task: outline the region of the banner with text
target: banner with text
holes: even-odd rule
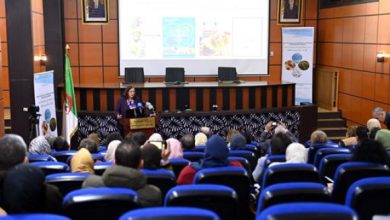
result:
[[[295,28],[282,28],[282,81],[285,82],[296,83],[295,92],[295,104],[298,105],[302,102],[308,102],[312,103],[313,84],[313,60],[314,38],[314,27],[299,27]]]
[[[34,82],[35,104],[37,106],[39,106],[39,110],[38,114],[40,114],[39,123],[39,131],[38,135],[44,135],[49,134],[57,137],[57,128],[56,109],[55,102],[54,87],[53,83],[54,79],[54,71],[48,71],[46,72],[38,73],[34,74]]]

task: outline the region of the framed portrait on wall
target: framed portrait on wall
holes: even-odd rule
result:
[[[303,2],[305,0],[278,0],[278,24],[300,24],[302,20],[302,16]]]
[[[82,0],[82,11],[83,23],[90,23],[94,24],[108,23],[109,17],[109,10],[108,6],[109,4],[108,0]]]

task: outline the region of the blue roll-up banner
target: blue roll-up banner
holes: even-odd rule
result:
[[[308,102],[312,103],[313,85],[313,60],[314,38],[314,27],[297,27],[295,28],[282,28],[282,81],[285,82],[296,83],[295,92],[295,104],[298,105],[302,102]]]
[[[35,105],[40,107],[39,114],[40,114],[38,131],[39,129],[38,135],[51,135],[56,136],[58,135],[57,130],[56,108],[55,104],[54,85],[53,83],[54,79],[54,71],[46,71],[48,72],[34,73],[34,83]]]

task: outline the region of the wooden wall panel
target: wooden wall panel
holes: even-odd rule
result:
[[[0,83],[0,136],[1,138],[4,134],[4,106],[3,89],[3,83]],[[3,70],[2,65],[2,44],[0,43],[0,81],[3,81],[4,79],[2,71]],[[1,39],[2,39],[0,35],[0,41],[1,43]]]
[[[339,108],[342,112],[342,116],[347,119],[348,124],[365,124],[367,120],[371,117],[371,112],[373,108],[378,106],[390,110],[390,58],[386,57],[384,63],[378,63],[376,59],[376,55],[378,51],[383,51],[386,55],[390,54],[390,32],[388,26],[390,19],[390,1],[386,0],[380,0],[376,2],[334,8],[320,9],[318,16],[319,30],[317,58],[317,65],[333,68],[339,71]]]
[[[0,66],[1,70],[0,71],[1,83],[0,87],[1,89],[0,100],[1,104],[0,109],[0,123],[3,123],[4,117],[3,109],[4,107],[8,108],[10,107],[9,102],[9,84],[8,53],[7,40],[6,21],[5,0],[0,0],[0,52],[1,50],[0,59]],[[0,137],[1,135],[2,130],[0,124]],[[4,125],[3,128],[4,130]]]

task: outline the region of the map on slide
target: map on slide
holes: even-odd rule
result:
[[[195,17],[164,17],[162,23],[163,21],[163,58],[191,58],[195,57],[196,53],[195,42]]]

